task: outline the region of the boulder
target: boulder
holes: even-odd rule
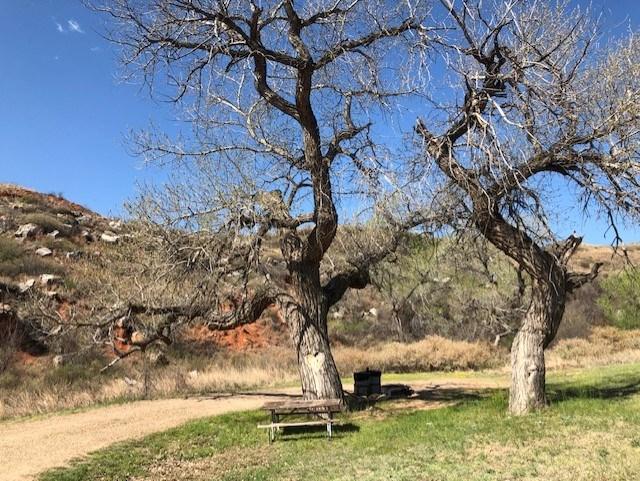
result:
[[[32,223],[28,223],[26,224],[20,225],[18,229],[15,233],[15,237],[26,238],[32,238],[43,233],[42,227]]]
[[[45,247],[41,247],[35,251],[36,255],[40,256],[41,257],[46,257],[51,256],[53,252],[52,251],[51,249]]]
[[[32,278],[31,278],[19,283],[18,284],[18,288],[21,293],[25,293],[26,292],[34,286],[36,281]]]
[[[146,338],[143,332],[139,331],[134,331],[131,335],[131,342],[135,344],[139,344],[144,343]]]
[[[57,238],[60,233],[58,230],[55,230],[47,234],[47,236],[53,238],[53,239]]]
[[[49,274],[42,274],[40,277],[40,283],[42,286],[46,286],[56,284],[58,284],[62,282],[62,278],[60,276]]]
[[[120,220],[113,220],[108,223],[109,227],[110,227],[115,230],[120,230],[122,227],[122,221]]]
[[[52,358],[52,363],[54,367],[59,367],[64,365],[65,363],[65,361],[64,356],[60,355],[57,355]]]
[[[87,242],[92,242],[94,241],[94,237],[92,233],[88,230],[87,231],[86,229],[81,232],[81,237]]]
[[[119,241],[120,237],[114,233],[107,231],[108,232],[104,232],[101,236],[101,240],[104,242],[109,243],[116,243]]]

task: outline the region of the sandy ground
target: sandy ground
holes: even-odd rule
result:
[[[0,423],[0,481],[21,481],[34,479],[37,474],[52,468],[65,465],[71,460],[121,441],[138,438],[174,427],[193,419],[232,412],[257,409],[265,402],[297,394],[300,389],[286,389],[275,393],[142,401],[95,408],[74,413],[56,414],[44,417]],[[448,405],[442,400],[453,401],[458,397],[457,393],[470,389],[499,387],[496,383],[478,382],[474,380],[446,380],[440,379],[435,382],[411,382],[413,390],[425,392],[424,403],[433,403],[433,408]]]
[[[70,414],[63,414],[0,424],[0,481],[30,480],[42,471],[66,464],[73,459],[117,442],[142,437],[148,434],[169,429],[193,419],[237,411],[257,409],[266,401],[278,398],[252,395],[221,398],[197,398],[142,401],[97,408]]]

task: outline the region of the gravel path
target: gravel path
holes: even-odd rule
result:
[[[41,418],[0,423],[0,481],[32,480],[38,473],[67,463],[75,458],[124,440],[140,438],[151,433],[169,429],[193,419],[238,411],[257,409],[267,400],[274,400],[278,397],[255,396],[251,395],[220,398],[196,398],[140,401],[97,408],[70,414],[53,415]]]

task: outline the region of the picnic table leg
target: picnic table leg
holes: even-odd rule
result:
[[[332,414],[330,411],[328,414],[328,419],[327,428],[328,438],[331,439],[332,437]]]
[[[277,423],[277,419],[278,417],[273,410],[272,412],[271,410],[271,423],[272,425],[269,429],[269,439],[270,443],[274,442],[275,440],[275,436],[276,428],[272,424]]]

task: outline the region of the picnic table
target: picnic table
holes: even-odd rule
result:
[[[336,422],[333,418],[333,414],[341,411],[342,404],[340,399],[316,400],[309,400],[295,399],[297,400],[274,401],[265,403],[261,409],[269,412],[271,421],[269,424],[262,424],[257,427],[261,429],[268,429],[269,438],[269,442],[274,442],[276,432],[285,427],[298,427],[326,425],[328,438],[332,438],[332,427]],[[282,422],[281,419],[287,416],[304,415],[309,416],[313,419],[308,420],[288,422]]]

